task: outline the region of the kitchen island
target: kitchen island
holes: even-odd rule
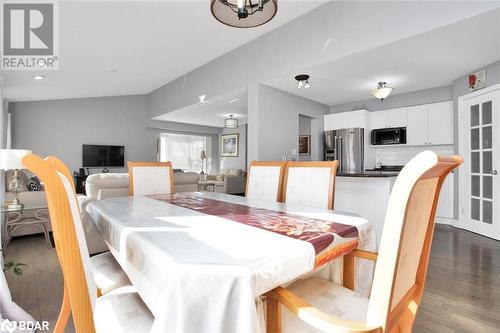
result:
[[[396,172],[366,172],[364,173],[342,174],[337,174],[336,183],[334,209],[342,211],[353,212],[369,220],[373,225],[377,238],[377,247],[378,249],[383,228],[386,210],[390,194],[398,173]]]

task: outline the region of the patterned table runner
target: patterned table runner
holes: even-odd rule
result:
[[[263,229],[293,238],[308,242],[312,244],[316,252],[315,268],[319,267],[338,257],[353,251],[358,246],[358,229],[354,226],[340,223],[321,220],[288,213],[246,206],[207,198],[192,194],[177,193],[173,194],[148,195],[147,197],[210,215],[221,217],[236,222]],[[334,242],[337,235],[343,238],[343,242]]]

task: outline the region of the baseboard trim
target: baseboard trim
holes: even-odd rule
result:
[[[439,224],[441,224],[455,226],[455,227],[458,226],[458,221],[457,219],[453,219],[441,217],[437,217],[436,219],[436,223]]]

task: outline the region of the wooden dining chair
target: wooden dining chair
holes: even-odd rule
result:
[[[298,161],[296,162],[288,162],[285,169],[284,187],[283,194],[283,201],[290,205],[326,209],[333,209],[334,205],[334,199],[335,183],[338,161]]]
[[[285,332],[391,332],[411,332],[423,292],[433,234],[437,203],[442,184],[448,174],[463,162],[460,156],[442,157],[428,151],[417,155],[403,168],[396,180],[388,203],[379,253],[356,250],[344,258],[344,286],[337,285],[329,281],[318,278],[309,278],[294,284],[288,288],[277,288],[267,294],[267,333],[280,332],[282,323]],[[362,258],[376,261],[374,278],[370,299],[353,292],[354,258]],[[282,321],[280,304],[285,306],[288,311],[284,311]]]
[[[79,239],[84,238],[74,187],[65,175],[52,166],[49,162],[35,155],[29,155],[23,158],[23,165],[35,174],[44,182],[49,213],[51,220],[57,255],[63,272],[65,293],[63,303],[70,304],[66,312],[71,311],[76,332],[80,333],[107,332],[149,332],[152,326],[153,317],[136,292],[132,287],[119,288],[107,294],[97,298],[97,289],[92,274],[92,267],[87,249]],[[63,332],[67,321],[67,316],[60,314],[53,332],[59,333]]]
[[[118,288],[132,285],[126,274],[123,271],[118,263],[110,252],[108,251],[90,257],[94,279],[97,289],[98,297]],[[70,184],[74,195],[76,196],[76,192],[73,178],[69,170],[65,164],[57,158],[53,156],[46,157],[46,160],[55,170],[64,175]],[[77,238],[80,246],[87,246],[86,239]],[[81,212],[79,206],[77,205],[78,213],[81,217]]]
[[[129,179],[129,196],[137,196],[155,194],[165,194],[174,192],[173,171],[171,162],[138,162],[128,161]]]
[[[245,195],[248,198],[257,199],[270,202],[282,202],[282,193],[285,167],[287,163],[286,161],[251,161],[249,168],[247,178],[246,192]]]

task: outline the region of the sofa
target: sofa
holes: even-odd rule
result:
[[[224,193],[229,194],[240,194],[245,193],[246,185],[246,173],[240,169],[222,169],[215,175],[206,175],[206,183],[213,184],[214,188],[214,192]]]
[[[119,197],[128,196],[129,186],[129,178],[128,173],[101,173],[88,176],[85,183],[85,195],[79,195],[78,198],[82,215],[82,221],[83,227],[86,237],[88,249],[90,254],[94,254],[107,251],[108,247],[96,229],[91,217],[86,210],[86,206],[92,201],[115,197]],[[184,192],[197,191],[198,182],[200,178],[199,174],[192,172],[174,172],[174,192]]]

